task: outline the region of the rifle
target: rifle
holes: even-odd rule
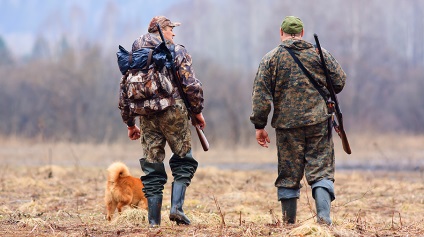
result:
[[[188,111],[189,119],[191,119],[192,123],[195,128],[203,149],[204,151],[208,151],[209,147],[209,144],[207,139],[202,129],[198,126],[197,121],[193,113],[186,94],[185,93],[182,86],[181,79],[175,68],[174,61],[174,59],[169,49],[167,48],[165,40],[162,32],[158,23],[156,23],[157,28],[160,34],[162,41],[161,45],[159,46],[166,54],[167,61],[168,61],[170,65],[169,67],[173,76],[175,84],[176,84],[181,97],[183,100],[186,107]]]
[[[335,91],[334,90],[332,82],[328,72],[323,54],[318,38],[317,34],[314,34],[314,36],[317,48],[319,52],[320,57],[323,67],[326,79],[327,86],[327,90],[328,88],[330,94],[330,98],[329,109],[332,115],[332,119],[334,128],[337,133],[341,139],[344,151],[348,154],[351,154],[351,151],[347,136],[343,126],[343,119],[342,115]],[[338,125],[334,119],[334,115],[339,123]]]

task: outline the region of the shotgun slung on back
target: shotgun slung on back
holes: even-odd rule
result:
[[[332,104],[333,108],[330,107],[331,112],[333,117],[333,126],[335,130],[341,139],[342,141],[342,145],[344,150],[347,154],[351,154],[351,150],[343,124],[343,118],[337,98],[336,94],[334,90],[333,86],[325,61],[321,47],[318,38],[317,34],[314,34],[314,36],[317,48],[319,52],[320,57],[323,67],[326,78],[327,88],[330,94],[330,99],[332,100]],[[336,118],[338,122],[338,123],[334,120],[334,114]]]
[[[162,32],[158,23],[156,25],[161,37],[163,46],[162,47],[167,56],[167,60],[170,64],[169,70],[170,69],[174,79],[175,84],[176,84],[181,97],[182,98],[187,109],[189,114],[189,117],[192,121],[192,123],[195,128],[203,149],[204,151],[208,151],[209,149],[209,144],[207,139],[203,131],[199,126],[197,123],[197,119],[196,119],[194,114],[192,111],[190,104],[182,86],[181,79],[175,68],[174,61],[174,59],[170,51],[166,46],[165,40]]]

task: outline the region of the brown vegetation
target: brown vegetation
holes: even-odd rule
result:
[[[164,192],[164,206],[162,212],[162,226],[158,229],[148,229],[146,211],[126,208],[121,215],[116,214],[110,223],[105,218],[106,210],[103,199],[108,164],[115,160],[122,160],[129,166],[132,174],[136,176],[142,175],[137,162],[141,151],[138,143],[101,145],[58,143],[41,143],[4,139],[0,148],[0,156],[2,160],[0,179],[0,236],[7,236],[407,236],[418,236],[424,234],[423,218],[424,200],[423,171],[375,171],[369,170],[355,171],[339,170],[336,174],[336,199],[333,203],[332,214],[334,225],[330,227],[320,226],[315,223],[315,208],[310,189],[307,185],[301,190],[298,213],[298,223],[292,226],[286,226],[281,223],[281,207],[276,198],[276,190],[273,184],[275,177],[275,170],[274,166],[253,170],[227,169],[237,164],[252,168],[274,163],[275,152],[274,148],[264,149],[253,147],[247,150],[235,150],[213,149],[206,153],[196,149],[195,155],[201,164],[187,192],[185,211],[193,223],[190,227],[177,226],[169,221],[171,181],[167,183]],[[382,147],[388,160],[400,158],[386,148],[397,144],[387,139],[381,138],[376,141],[387,141]],[[408,143],[400,144],[403,149],[412,150],[423,140],[418,140],[416,144],[405,138]],[[415,153],[410,155],[418,160],[422,160],[422,150],[417,149]],[[376,150],[375,157],[380,155],[372,144],[368,151]],[[360,152],[357,147],[353,152]],[[341,150],[340,145],[336,150]]]

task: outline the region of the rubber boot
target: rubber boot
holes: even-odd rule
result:
[[[318,187],[314,189],[314,194],[317,213],[317,222],[320,224],[324,224],[331,225],[332,222],[330,216],[331,198],[329,193],[326,189],[321,187]]]
[[[282,208],[283,218],[283,222],[286,223],[291,224],[295,224],[296,222],[297,203],[297,198],[291,198],[289,199],[281,199]]]
[[[182,207],[184,203],[185,193],[187,186],[186,184],[177,182],[173,182],[172,184],[171,205],[170,215],[169,217],[171,221],[175,221],[178,225],[184,224],[182,225],[188,225],[191,223],[190,221],[184,213]]]
[[[147,198],[148,204],[148,215],[149,227],[154,228],[159,227],[161,222],[161,214],[162,200],[162,196],[153,196]]]

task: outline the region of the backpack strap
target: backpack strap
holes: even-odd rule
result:
[[[153,51],[155,47],[153,46],[143,46],[140,48],[146,48],[150,49],[149,52],[146,66],[143,68],[142,69],[142,70],[146,70],[150,68],[149,67],[152,62],[152,57]]]
[[[327,103],[328,96],[327,93],[325,93],[321,86],[319,86],[312,76],[307,70],[302,63],[290,48],[289,48],[285,46],[284,47],[289,53],[297,64],[308,78],[313,85],[323,98],[326,103]]]
[[[129,69],[127,72],[126,76],[128,76],[129,72],[130,73],[134,75],[140,70],[137,69]],[[129,53],[129,59],[128,61],[130,66],[132,63],[132,57],[133,55],[131,50]]]

